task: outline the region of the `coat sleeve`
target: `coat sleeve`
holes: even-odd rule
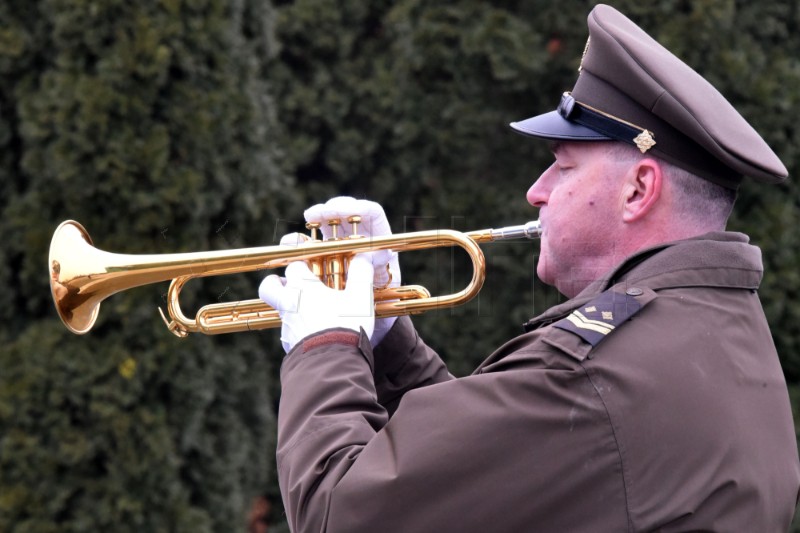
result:
[[[279,415],[278,458],[279,480],[290,526],[294,532],[381,532],[472,531],[585,530],[588,509],[609,530],[625,530],[626,516],[614,517],[611,523],[599,514],[625,508],[621,489],[619,455],[603,404],[580,364],[543,368],[532,354],[514,354],[504,359],[506,370],[447,380],[407,392],[392,419],[379,401],[373,375],[375,362],[367,337],[343,332],[325,342],[319,338],[338,332],[329,331],[303,341],[287,356],[282,369],[282,396]]]
[[[390,415],[394,413],[401,398],[409,390],[453,379],[445,365],[436,352],[425,344],[417,333],[409,317],[398,317],[393,327],[384,339],[374,350],[374,378],[379,403],[385,407]]]

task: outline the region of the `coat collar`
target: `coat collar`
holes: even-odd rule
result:
[[[693,238],[661,244],[641,251],[626,259],[604,277],[593,282],[575,297],[550,309],[527,323],[526,328],[537,327],[561,317],[591,300],[612,287],[619,287],[623,293],[627,287],[641,284],[655,290],[682,287],[724,287],[757,290],[764,275],[760,249],[750,244],[747,235],[734,232],[712,232]]]

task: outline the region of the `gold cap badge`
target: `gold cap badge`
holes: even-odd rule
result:
[[[642,153],[645,153],[656,144],[652,133],[645,129],[638,135],[633,139],[633,141]]]

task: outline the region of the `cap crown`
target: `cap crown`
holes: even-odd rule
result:
[[[783,181],[788,174],[785,166],[756,131],[711,84],[614,8],[601,4],[594,8],[588,18],[590,41],[581,64],[580,76],[572,93],[575,99],[653,131],[657,143],[653,151],[678,165],[685,166],[713,181],[735,181],[740,174],[771,183]],[[717,161],[703,161],[710,156]]]

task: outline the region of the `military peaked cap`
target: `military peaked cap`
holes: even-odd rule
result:
[[[615,140],[635,145],[643,152],[655,155],[713,182],[733,189],[737,188],[743,176],[770,183],[779,183],[788,177],[785,166],[761,137],[713,86],[617,10],[607,5],[597,5],[588,16],[589,37],[573,91],[563,94],[557,110],[510,124],[514,129],[524,134],[547,139],[584,141]]]

